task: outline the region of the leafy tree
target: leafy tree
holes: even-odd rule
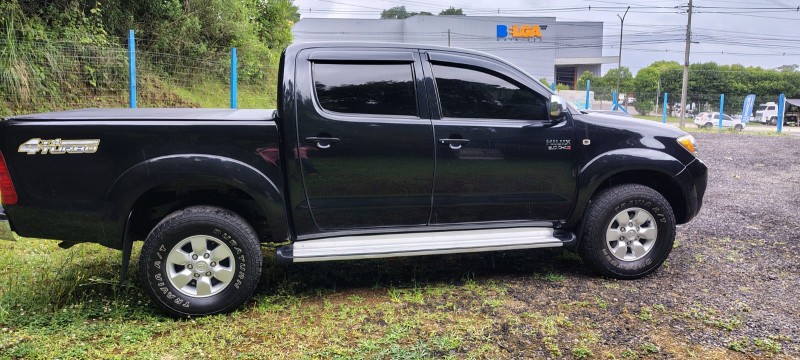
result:
[[[292,35],[291,30],[293,26],[300,18],[297,7],[293,4],[292,0],[268,0],[256,2],[258,14],[256,20],[259,26],[258,30],[260,40],[266,43],[268,47],[275,49],[283,49],[291,43],[292,39]]]
[[[397,6],[388,9],[382,10],[380,19],[404,19],[415,15],[432,16],[435,14],[426,11],[416,12],[408,12],[404,6]],[[457,12],[461,12],[461,9],[454,9],[451,7],[450,9],[444,10],[439,15],[462,15],[464,14],[443,14],[446,12],[451,10],[451,9]]]
[[[776,70],[783,72],[793,72],[798,70],[799,67],[800,69],[800,65],[796,64],[792,64],[790,65],[783,65],[776,68]]]
[[[621,73],[619,93],[624,94],[634,91],[634,78],[628,67],[623,67],[620,69],[614,68],[609,70],[603,77],[604,82],[613,89],[617,88],[618,73]]]
[[[466,15],[461,8],[459,8],[457,9],[451,6],[450,8],[443,10],[438,14],[440,15]]]
[[[552,86],[546,78],[540,78],[539,81],[540,82],[546,87],[549,88]]]
[[[404,19],[413,15],[408,12],[404,6],[397,6],[382,11],[380,18],[383,19]]]

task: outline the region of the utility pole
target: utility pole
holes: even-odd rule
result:
[[[688,18],[685,43],[685,55],[683,72],[683,76],[681,96],[681,105],[680,126],[682,129],[685,125],[686,104],[688,88],[688,78],[689,62],[691,39],[691,30],[692,8],[693,10],[692,0],[689,0],[688,7]]]
[[[630,6],[628,6],[623,16],[621,18],[617,13],[618,19],[619,17],[621,21],[620,36],[619,46],[618,67],[618,71],[617,94],[618,98],[620,93],[621,73],[621,61],[622,51],[623,31],[624,21]],[[619,99],[614,99],[617,100]]]
[[[657,89],[655,105],[656,109],[655,112],[658,113],[659,107],[659,102],[661,90],[660,86],[661,86],[660,70],[659,73]]]
[[[451,45],[451,31],[452,30],[448,29],[448,47],[452,46]]]

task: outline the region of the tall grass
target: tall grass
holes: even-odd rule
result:
[[[0,116],[89,107],[128,107],[129,83],[127,48],[125,39],[112,37],[90,26],[56,33],[39,24],[36,20],[26,19],[17,1],[0,2],[0,112]],[[208,54],[197,58],[183,55],[149,52],[145,42],[137,45],[137,72],[138,102],[140,107],[229,107],[229,53]],[[240,79],[239,106],[243,108],[272,108],[275,104],[277,71],[277,52],[266,54],[246,47],[240,50]]]

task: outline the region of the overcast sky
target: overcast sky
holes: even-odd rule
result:
[[[618,53],[620,18],[628,5],[632,6],[625,19],[622,64],[634,72],[658,60],[673,60],[683,63],[685,33],[687,20],[686,7],[689,1],[643,0],[555,0],[535,1],[513,0],[408,0],[294,0],[303,18],[379,18],[380,10],[403,5],[411,12],[427,11],[435,14],[451,6],[462,8],[467,15],[504,16],[554,17],[558,20],[571,20],[602,21],[604,25],[604,55],[615,57]],[[800,13],[796,9],[800,4],[799,0],[693,0],[695,8],[692,19],[693,40],[690,63],[715,61],[720,64],[739,64],[772,68],[786,64],[800,64]],[[603,65],[604,72],[617,65]]]

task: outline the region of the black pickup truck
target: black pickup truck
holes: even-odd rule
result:
[[[588,266],[606,276],[630,280],[650,274],[665,261],[673,245],[677,225],[690,221],[700,210],[707,179],[707,167],[696,155],[694,138],[676,128],[642,120],[579,112],[523,71],[496,57],[469,50],[404,44],[335,43],[289,45],[281,58],[277,110],[165,109],[92,109],[19,116],[0,121],[0,216],[3,240],[19,236],[61,240],[62,247],[89,242],[123,250],[123,279],[134,241],[144,240],[139,259],[140,283],[156,305],[175,316],[195,316],[231,311],[247,301],[260,279],[263,243],[277,246],[276,257],[288,263],[553,247],[564,247],[578,252]]]

